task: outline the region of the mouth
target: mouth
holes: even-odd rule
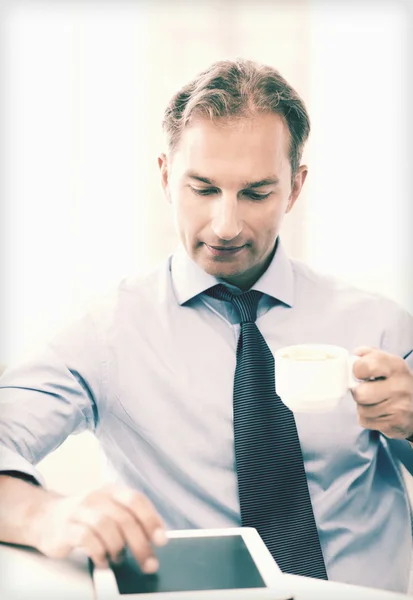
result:
[[[212,246],[205,243],[206,247],[213,256],[220,257],[227,257],[232,256],[240,252],[245,248],[245,244],[241,246]]]

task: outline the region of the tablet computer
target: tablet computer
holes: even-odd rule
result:
[[[224,529],[207,529],[168,531],[168,545],[156,549],[156,554],[160,564],[157,574],[143,574],[131,553],[127,549],[124,561],[107,569],[93,569],[92,576],[97,600],[106,600],[119,598],[142,600],[198,600],[211,598],[249,600],[247,599],[289,600],[293,598],[291,590],[287,588],[283,575],[256,530],[252,528],[228,528]]]

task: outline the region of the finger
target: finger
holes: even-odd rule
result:
[[[388,354],[378,350],[374,350],[368,354],[366,354],[354,362],[353,371],[355,378],[362,380],[366,380],[380,378],[389,378],[397,369],[397,364],[399,357]]]
[[[378,350],[377,348],[369,346],[360,346],[356,348],[355,349],[353,352],[354,355],[362,357],[375,351]]]
[[[159,566],[158,561],[153,551],[153,549],[140,523],[135,520],[131,515],[128,515],[128,519],[124,519],[122,523],[122,530],[129,548],[144,573],[153,573],[157,571]]]
[[[403,427],[396,423],[393,415],[389,415],[374,419],[363,419],[359,418],[360,425],[364,428],[369,430],[378,431],[390,438],[403,439],[406,437],[406,432]]]
[[[391,397],[392,387],[391,381],[387,379],[372,381],[364,381],[351,390],[353,397],[358,405],[365,405],[367,406],[380,404],[384,402],[390,397]]]
[[[141,525],[144,533],[150,541],[156,545],[161,546],[166,544],[168,540],[164,523],[152,504],[144,495],[127,488],[118,488],[113,491],[112,496],[115,501],[129,510],[133,516]]]
[[[86,555],[90,557],[96,567],[101,568],[106,568],[109,566],[106,548],[100,537],[88,526],[74,521],[69,528],[69,535],[72,548],[77,548],[83,550]]]
[[[87,507],[80,507],[73,517],[73,521],[77,523],[82,524],[92,530],[95,536],[100,539],[105,549],[106,554],[113,562],[117,562],[119,556],[125,545],[125,540],[116,521],[111,514],[111,510],[110,501],[94,509]]]
[[[389,425],[390,421],[390,417],[386,416],[374,419],[366,418],[359,416],[359,422],[360,426],[366,429],[383,432]]]
[[[390,400],[387,399],[378,404],[372,405],[360,405],[357,407],[359,418],[363,420],[363,422],[381,419],[389,417],[393,413],[392,408]]]
[[[118,504],[112,499],[110,506],[105,508],[106,514],[117,527],[122,540],[122,546],[127,545],[131,551],[143,571],[147,573],[154,573],[158,568],[158,562],[153,552],[152,546],[143,529],[142,523],[125,507]],[[118,560],[121,550],[114,549],[114,554]]]

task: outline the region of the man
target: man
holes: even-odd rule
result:
[[[75,547],[83,548],[99,567],[120,559],[123,547],[128,544],[145,572],[157,571],[156,546],[166,543],[165,529],[255,525],[284,571],[398,591],[407,591],[412,546],[408,503],[402,479],[384,437],[404,439],[413,435],[413,377],[412,372],[413,318],[393,302],[321,276],[285,255],[278,236],[284,216],[293,208],[306,179],[307,167],[301,164],[302,151],[311,126],[303,101],[274,69],[247,61],[217,62],[175,95],[166,109],[164,127],[169,148],[158,158],[165,197],[171,203],[182,246],[161,269],[144,278],[125,280],[116,293],[54,339],[43,352],[29,362],[10,368],[0,381],[0,471],[0,540],[34,546],[50,557],[64,557]],[[319,415],[291,414],[274,391],[274,366],[267,342],[273,347],[310,342],[333,343],[358,353],[353,374],[363,382],[345,397],[337,410]],[[89,428],[98,437],[112,473],[112,484],[79,498],[64,498],[44,488],[34,465],[72,433]]]

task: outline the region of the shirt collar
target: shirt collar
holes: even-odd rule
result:
[[[221,281],[217,278],[207,273],[189,257],[181,244],[172,257],[171,265],[172,283],[178,303],[182,305]],[[288,306],[293,306],[294,290],[294,276],[291,263],[285,252],[279,239],[278,239],[276,251],[270,264],[265,272],[252,288],[272,297]]]

